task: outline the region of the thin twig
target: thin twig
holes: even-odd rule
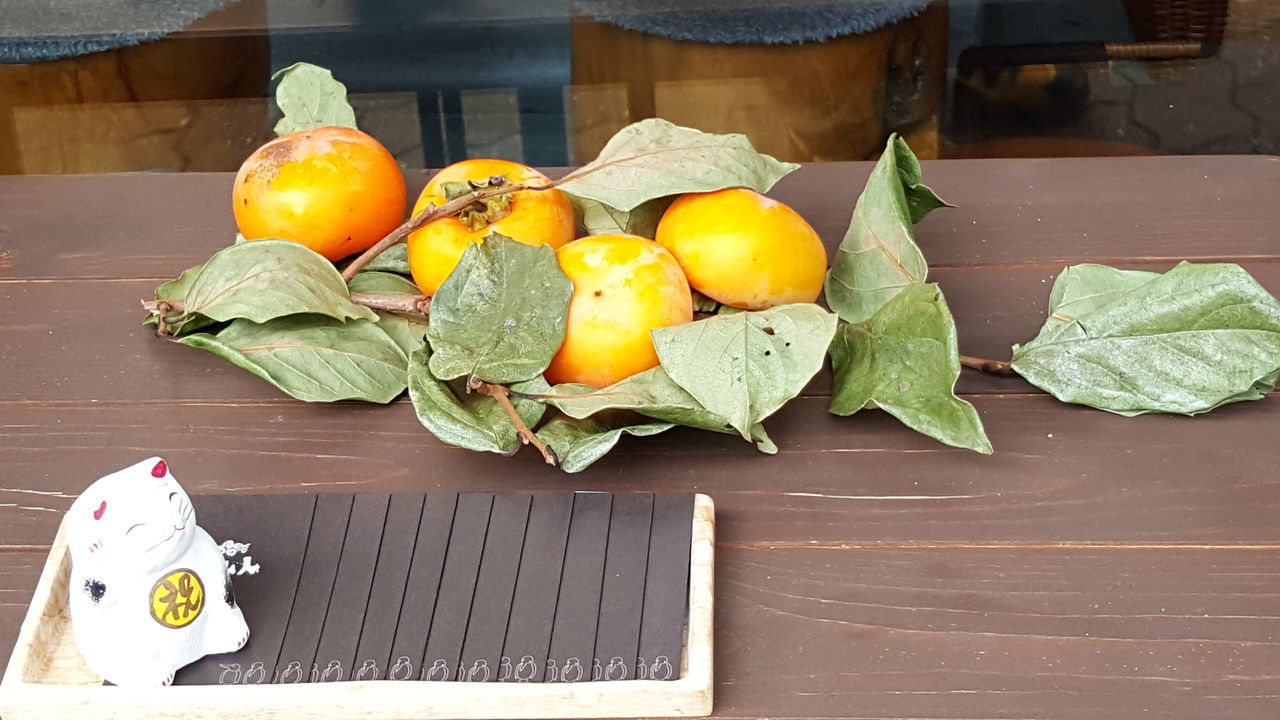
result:
[[[354,303],[371,309],[412,315],[417,314],[426,315],[429,311],[431,298],[423,295],[366,293],[352,292],[349,296]],[[160,335],[167,334],[167,317],[175,313],[182,315],[185,311],[185,303],[180,300],[143,300],[142,305],[146,311],[157,317]]]
[[[351,292],[350,297],[354,303],[376,310],[406,314],[428,314],[432,298],[424,295],[386,294]]]
[[[155,301],[156,308],[153,312],[157,319],[157,327],[156,334],[162,337],[166,337],[169,335],[166,317],[168,313],[173,312],[173,302],[161,300],[162,301]]]
[[[539,438],[524,422],[511,401],[509,389],[503,385],[485,382],[473,376],[469,382],[469,387],[475,391],[493,398],[497,401],[509,418],[516,429],[518,435],[524,444],[531,444],[540,451],[546,463],[554,467],[558,465],[558,459],[554,451]]]
[[[431,205],[410,218],[378,242],[348,264],[342,273],[343,280],[348,282],[363,268],[384,251],[405,240],[408,235],[422,226],[437,219],[456,214],[472,204],[489,198],[523,190],[545,190],[554,187],[557,183],[553,182],[545,185],[531,186],[521,183],[508,186],[478,190],[453,199],[438,207]]]
[[[960,355],[959,358],[961,366],[989,374],[1000,376],[1016,376],[1017,374],[1012,368],[1010,362]]]

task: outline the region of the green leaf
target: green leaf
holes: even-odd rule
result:
[[[337,319],[376,319],[375,315],[370,309],[351,303],[347,286],[334,266],[323,257],[299,244],[281,240],[257,240],[227,247],[215,254],[186,288],[186,312],[222,321],[243,318],[260,323],[279,317],[303,313],[315,313]]]
[[[568,194],[579,226],[586,235],[619,233],[637,235],[651,239],[655,237],[658,224],[674,197],[662,197],[647,201],[630,210],[619,210],[598,201]]]
[[[184,270],[176,279],[162,284],[155,290],[155,299],[184,302],[192,284],[202,271],[205,265],[201,264]],[[192,332],[216,323],[217,322],[203,315],[189,313],[185,312],[172,312],[165,315],[169,334],[175,337]],[[149,314],[144,324],[151,325],[157,324],[157,316]]]
[[[673,381],[660,365],[601,389],[579,384],[561,384],[539,398],[572,418],[580,419],[611,410],[629,410],[659,420],[693,428],[728,434],[738,434],[726,419],[706,409],[694,397]],[[757,423],[752,429],[751,439],[763,453],[776,453],[776,448],[766,434],[762,425]]]
[[[408,357],[425,343],[429,320],[425,317],[388,312],[375,311],[378,317],[378,327],[395,341]],[[392,294],[419,294],[419,290],[415,284],[405,278],[395,274],[380,272],[361,272],[352,278],[349,287],[352,292],[358,292]]]
[[[275,126],[274,131],[279,136],[302,130],[331,126],[356,128],[354,112],[347,100],[346,86],[335,80],[329,70],[309,63],[297,63],[274,74],[272,79],[281,78],[275,93],[276,102],[284,116]]]
[[[519,449],[519,439],[515,427],[494,398],[474,392],[467,392],[462,381],[447,383],[438,379],[430,372],[429,363],[431,356],[430,346],[425,344],[411,356],[408,383],[410,397],[420,422],[442,442],[467,449],[508,454]],[[545,411],[546,406],[538,402],[513,396],[513,406],[527,426],[534,427]],[[527,393],[543,393],[549,388],[541,376],[529,381],[513,385],[512,390]]]
[[[299,315],[275,319],[261,324],[242,319],[236,320],[215,335],[200,333],[179,339],[180,343],[210,351],[263,378],[291,396],[305,401],[324,402],[352,399],[381,403],[389,402],[405,389],[407,359],[398,345],[372,321],[356,320],[344,323],[317,315]]]
[[[377,271],[363,271],[356,274],[347,286],[351,292],[357,292],[387,294],[401,294],[416,295],[420,294],[419,288],[410,280],[396,273]]]
[[[844,321],[855,323],[867,320],[908,285],[925,281],[928,271],[927,264],[913,237],[912,225],[933,209],[946,205],[928,187],[921,184],[920,165],[905,142],[894,134],[890,139],[855,206],[851,223],[828,273],[826,284],[826,300]]]
[[[914,283],[906,287],[867,322],[855,324],[842,323],[831,346],[834,380],[830,412],[848,416],[864,408],[879,407],[913,429],[949,445],[989,454],[993,451],[976,410],[967,402],[955,396],[953,388],[960,372],[955,324],[940,290],[935,284]]]
[[[1048,341],[1069,325],[1074,319],[1106,305],[1124,294],[1158,277],[1160,273],[1132,270],[1121,270],[1097,264],[1083,264],[1066,268],[1057,278],[1051,291],[1049,302],[1049,315],[1037,339],[1041,341]]]
[[[751,429],[796,396],[823,365],[827,349],[836,330],[837,317],[814,304],[789,304],[763,311],[714,316],[697,322],[663,328],[653,331],[654,344],[662,366],[672,379],[708,410],[722,417],[746,439],[751,439]]]
[[[580,472],[609,452],[616,444],[623,433],[639,437],[654,435],[676,426],[671,423],[650,423],[617,425],[603,422],[591,418],[577,419],[559,416],[546,423],[536,434],[553,449],[558,459],[559,467],[570,473]]]
[[[392,246],[377,256],[367,265],[358,272],[357,276],[362,273],[373,272],[389,272],[407,276],[411,276],[411,270],[408,263],[407,254],[407,244],[399,243]]]
[[[572,294],[572,283],[559,268],[554,250],[546,246],[532,247],[495,233],[488,236],[483,243],[468,245],[459,263],[432,299],[429,336],[434,352],[430,360],[432,374],[444,380],[473,375],[488,382],[505,384],[535,378],[543,372],[562,343],[566,329],[568,305]]]
[[[1014,348],[1013,369],[1029,381],[1060,399],[1130,416],[1152,412],[1198,415],[1230,402],[1257,399],[1273,388],[1280,363],[1280,303],[1237,264],[1182,264],[1142,283],[1143,276],[1106,272],[1095,267],[1068,268],[1055,284],[1053,310],[1063,318],[1052,318],[1036,339]]]
[[[596,159],[566,176],[558,187],[576,197],[593,200],[621,211],[630,211],[653,199],[684,193],[712,191],[730,187],[748,187],[766,193],[778,180],[799,167],[757,152],[746,137],[740,134],[713,134],[678,126],[664,120],[654,118],[640,121],[622,129],[608,142]]]

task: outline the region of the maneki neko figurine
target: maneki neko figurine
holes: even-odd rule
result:
[[[77,647],[92,670],[114,685],[130,687],[171,685],[176,671],[206,655],[232,652],[244,646],[250,631],[236,602],[222,551],[206,531],[197,526],[193,504],[161,458],[154,457],[98,479],[81,494],[68,511],[67,538],[72,562],[69,604]]]

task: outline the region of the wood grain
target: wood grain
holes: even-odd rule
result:
[[[259,380],[206,354],[149,338],[136,302],[158,283],[228,243],[234,229],[225,206],[229,174],[0,179],[0,464],[0,647],[9,644],[62,510],[86,483],[115,467],[161,451],[191,492],[632,489],[706,492],[717,501],[719,532],[716,714],[724,717],[1045,718],[1273,718],[1280,701],[1277,595],[1280,591],[1280,483],[1274,430],[1280,397],[1223,408],[1207,416],[1125,418],[1059,403],[1018,381],[965,374],[959,387],[979,409],[998,453],[989,457],[943,447],[875,411],[839,419],[825,412],[829,382],[821,379],[768,423],[782,452],[766,458],[736,439],[678,430],[651,439],[624,438],[617,450],[582,476],[559,475],[528,452],[509,459],[444,447],[419,426],[408,403],[311,405],[284,398]],[[1083,260],[1162,270],[1180,259],[1240,261],[1273,292],[1280,292],[1280,206],[1268,201],[1280,188],[1276,158],[1159,158],[926,162],[925,180],[959,208],[936,211],[919,226],[918,236],[952,307],[966,353],[1001,357],[1039,328],[1051,281],[1063,265]],[[774,194],[809,217],[831,248],[840,241],[869,164],[810,165],[780,183]]]
[[[1061,718],[1100,720],[1147,715],[1168,719],[1218,717],[1270,720],[1280,699],[1280,618],[1276,602],[1280,579],[1280,555],[1275,548],[912,548],[890,547],[853,549],[745,548],[721,545],[717,553],[716,716],[730,718]],[[28,601],[44,556],[33,553],[7,553],[0,581],[0,608],[0,646],[10,647],[17,621],[10,609]]]
[[[353,404],[177,402],[0,405],[6,427],[0,441],[7,474],[0,486],[0,523],[5,544],[46,544],[74,493],[105,471],[161,451],[184,486],[193,493],[319,490],[358,492],[579,489],[597,485],[614,490],[701,491],[715,498],[722,523],[720,541],[753,545],[874,545],[882,542],[1031,544],[1060,542],[1163,543],[1260,543],[1279,541],[1280,477],[1256,470],[1275,460],[1273,437],[1280,397],[1231,406],[1201,418],[1150,416],[1136,420],[1059,403],[1046,396],[974,397],[997,452],[990,457],[946,447],[906,429],[882,412],[867,411],[846,419],[831,416],[822,397],[794,400],[767,424],[781,453],[764,457],[742,440],[690,430],[675,430],[652,439],[629,438],[584,475],[568,475],[545,466],[531,450],[510,459],[443,446],[419,425],[408,402],[387,407]],[[1209,430],[1222,442],[1202,442]]]
[[[1280,206],[1258,200],[1280,193],[1280,158],[1270,157],[1183,157],[925,161],[924,179],[955,208],[936,210],[917,227],[917,235],[932,268],[999,264],[1230,259],[1277,257],[1274,229],[1280,225]],[[178,178],[162,174],[130,174],[110,176],[0,177],[0,251],[8,255],[0,267],[0,279],[107,278],[170,278],[230,243],[236,229],[229,211],[231,173],[189,173]],[[800,211],[833,250],[847,229],[853,206],[872,167],[870,163],[811,163],[781,181],[770,194]],[[410,196],[417,195],[429,174],[416,171],[408,174]]]

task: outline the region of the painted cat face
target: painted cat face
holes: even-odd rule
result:
[[[154,457],[99,479],[87,488],[73,504],[69,512],[68,536],[73,562],[145,570],[159,567],[177,559],[190,544],[195,534],[196,520],[190,499],[168,470],[167,464],[160,457]]]

